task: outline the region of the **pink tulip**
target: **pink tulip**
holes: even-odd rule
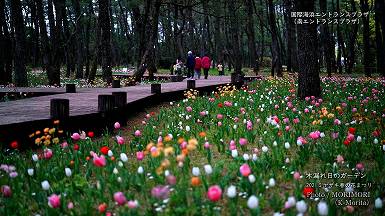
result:
[[[61,144],[61,148],[63,148],[63,149],[68,147],[68,143],[65,141]]]
[[[209,98],[209,102],[214,102],[215,100],[215,98]]]
[[[43,155],[45,159],[50,159],[53,155],[53,154],[52,150],[47,148],[48,149],[44,149],[44,151]]]
[[[232,102],[226,101],[224,103],[225,106],[230,107],[232,106]]]
[[[115,202],[119,205],[124,205],[127,201],[125,195],[121,192],[117,192],[115,193],[114,193],[113,197]]]
[[[238,122],[239,120],[238,116],[237,118],[236,116],[234,119],[234,122]]]
[[[294,118],[296,119],[293,119],[293,123],[298,124],[300,122],[298,118]]]
[[[242,107],[241,109],[240,107],[240,111],[243,115],[244,114],[246,113],[246,109]]]
[[[55,194],[52,194],[52,195],[48,197],[48,205],[52,208],[56,208],[60,207],[61,203],[60,205],[60,196]]]
[[[215,186],[210,186],[207,193],[207,196],[209,200],[215,202],[221,199],[222,194],[222,190],[221,189],[218,185],[213,185]]]
[[[186,110],[187,112],[191,112],[192,111],[192,107],[188,106],[187,108],[186,106]]]
[[[73,209],[74,207],[74,206],[73,202],[69,202],[67,205],[68,210],[69,209]]]
[[[159,185],[157,186],[153,188],[152,187],[151,194],[154,198],[161,199],[163,200],[168,198],[169,196],[170,191],[168,187],[169,186],[165,186]]]
[[[286,131],[289,131],[290,130],[290,126],[287,125],[285,128]]]
[[[293,176],[295,180],[299,180],[300,178],[300,174],[297,170],[296,172],[294,172]]]
[[[12,195],[12,191],[10,187],[11,186],[6,185],[2,185],[4,186],[1,186],[1,192],[4,197],[10,197]]]
[[[310,138],[314,140],[316,140],[320,138],[320,131],[313,131],[315,132],[311,132],[309,135]]]
[[[187,147],[188,143],[185,141],[183,141],[180,145],[181,150],[182,149],[185,149]]]
[[[239,140],[239,144],[242,146],[246,145],[248,143],[247,139],[243,138],[240,138]]]
[[[222,119],[223,117],[223,115],[221,114],[217,114],[217,119]]]
[[[173,175],[168,175],[166,178],[168,184],[171,185],[175,185],[176,183],[176,177]]]
[[[140,151],[138,152],[136,152],[137,161],[138,160],[140,161],[144,159],[144,152]]]
[[[251,121],[249,119],[246,124],[247,131],[248,129],[249,131],[252,130],[253,125]]]
[[[304,111],[305,113],[309,113],[309,109],[307,108],[305,108]]]
[[[334,139],[337,139],[339,135],[339,132],[332,132],[332,133],[331,137]]]
[[[364,166],[363,163],[357,163],[356,165],[356,169],[359,171],[363,171],[364,170]]]
[[[125,140],[124,139],[124,138],[120,136],[116,136],[117,142],[119,145],[123,145]]]
[[[70,137],[75,141],[76,141],[80,139],[80,134],[78,133],[72,133],[74,134]]]
[[[119,129],[121,126],[119,122],[115,122],[114,124],[114,128],[117,129]]]
[[[342,155],[337,155],[336,161],[338,162],[336,163],[343,163],[344,161],[344,159]]]
[[[100,157],[96,154],[94,154],[93,157],[93,164],[98,167],[104,167],[106,164],[106,160],[104,156],[105,155],[101,155]]]
[[[205,111],[201,111],[200,114],[200,116],[205,116],[206,114],[206,112]]]
[[[222,126],[222,122],[218,122],[217,124],[219,128],[220,127]]]
[[[141,131],[140,130],[136,130],[134,133],[134,134],[136,137],[140,137],[141,135]]]
[[[205,142],[204,144],[204,148],[207,149],[211,148],[210,147],[210,146],[209,142]]]
[[[334,122],[335,125],[340,125],[341,123],[342,122],[338,119],[335,119]]]
[[[137,201],[133,201],[131,200],[127,202],[128,208],[133,209],[138,207],[138,205]]]
[[[274,107],[275,109],[279,109],[279,105],[276,104]]]
[[[241,167],[240,165],[240,172],[242,176],[247,177],[251,174],[251,170],[249,165],[245,163],[245,165],[244,163]]]

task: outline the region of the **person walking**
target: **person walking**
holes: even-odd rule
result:
[[[188,54],[186,66],[187,68],[187,79],[193,78],[195,63],[195,59],[191,50],[190,52],[189,50]]]
[[[219,63],[217,66],[218,71],[219,75],[219,76],[223,76],[224,74],[224,68],[222,64],[223,63]]]
[[[208,57],[206,53],[202,59],[202,67],[204,71],[205,80],[206,79],[208,79],[208,73],[211,65],[211,61],[209,57]]]
[[[195,59],[194,74],[194,79],[200,79],[202,65],[202,61],[200,57],[197,56]]]

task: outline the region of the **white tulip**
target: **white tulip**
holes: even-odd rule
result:
[[[190,130],[190,126],[186,126],[185,129],[188,133]]]
[[[140,166],[139,168],[138,166],[137,173],[139,174],[143,174],[144,172],[144,170],[142,166]]]
[[[127,162],[128,160],[128,158],[126,154],[125,153],[121,153],[120,156],[120,160],[123,162]]]
[[[233,158],[239,157],[238,156],[238,151],[235,149],[231,151],[231,154]]]
[[[169,170],[165,170],[164,174],[165,174],[166,177],[170,175],[170,171]]]
[[[108,150],[108,156],[111,157],[113,156],[113,152],[110,150]]]
[[[248,176],[248,179],[250,183],[254,183],[256,180],[255,176],[252,174]]]
[[[320,135],[321,138],[325,137],[325,133],[323,132],[321,132]]]
[[[275,182],[274,178],[270,178],[269,181],[269,185],[270,187],[274,187],[276,183]]]
[[[118,174],[119,172],[117,168],[115,167],[113,170],[113,172],[114,174]]]
[[[70,177],[72,174],[72,172],[70,168],[65,168],[65,173],[67,177]]]
[[[227,191],[226,195],[230,198],[232,198],[236,197],[237,193],[236,191],[236,187],[233,185],[231,185],[227,190]]]
[[[123,162],[121,161],[119,161],[118,164],[119,167],[123,167]]]
[[[199,167],[193,167],[192,170],[192,174],[195,176],[199,176],[200,174],[200,172]]]
[[[37,154],[33,154],[32,156],[32,160],[35,162],[39,161],[38,160],[38,158]]]
[[[49,182],[46,180],[42,182],[41,183],[42,189],[45,190],[49,190],[50,186]]]
[[[273,146],[277,146],[278,145],[276,141],[274,141],[273,144]]]
[[[259,201],[257,197],[253,195],[251,196],[250,196],[247,202],[247,206],[251,209],[255,209],[258,208],[259,204]]]
[[[289,205],[289,207],[294,207],[292,206],[296,205],[296,201],[295,197],[291,196],[287,198],[289,199],[287,201]]]
[[[378,142],[379,142],[377,138],[374,139],[374,144],[378,144]]]
[[[262,149],[263,153],[264,151],[265,153],[269,150],[267,146],[263,146]]]
[[[250,159],[249,155],[245,153],[244,155],[243,153],[243,158],[246,162],[247,161]]]
[[[120,184],[122,182],[122,178],[120,177],[118,177],[117,180]]]
[[[304,200],[300,200],[302,201],[298,201],[296,204],[296,208],[298,212],[303,214],[304,213],[305,213],[307,209],[307,205]]]
[[[258,160],[258,156],[255,154],[253,154],[252,159],[253,161],[257,161]]]
[[[204,164],[204,169],[206,174],[208,175],[212,174],[213,170],[211,165],[209,164],[205,165]]]
[[[324,216],[328,215],[328,204],[327,206],[326,202],[322,201],[318,203],[317,208],[318,214]]]
[[[362,142],[362,137],[361,136],[357,136],[357,140],[356,138],[357,142]]]
[[[29,176],[33,176],[34,174],[34,169],[31,168],[27,170],[27,172]]]
[[[383,203],[382,199],[378,197],[375,201],[375,208],[379,209],[383,207]]]
[[[290,143],[289,142],[285,142],[284,146],[285,146],[286,149],[289,149],[290,147]]]

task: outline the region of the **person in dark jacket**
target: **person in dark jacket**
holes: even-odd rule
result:
[[[195,64],[195,59],[193,55],[192,51],[189,51],[188,54],[186,66],[187,68],[187,77],[188,79],[193,77],[194,70]]]

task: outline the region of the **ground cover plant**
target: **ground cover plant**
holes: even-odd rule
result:
[[[323,215],[360,214],[383,215],[385,142],[384,127],[385,109],[384,80],[376,79],[339,77],[335,78],[322,78],[323,98],[306,97],[304,101],[296,98],[297,85],[293,78],[268,79],[255,82],[238,90],[229,85],[222,87],[208,96],[199,97],[198,92],[192,90],[185,92],[186,99],[173,103],[157,112],[147,114],[140,125],[123,129],[117,121],[113,133],[107,133],[97,139],[92,131],[71,133],[67,139],[56,135],[63,134],[57,126],[33,133],[30,137],[39,148],[25,152],[18,152],[18,143],[11,143],[10,150],[4,150],[0,155],[1,162],[0,179],[1,190],[0,205],[0,215],[56,215],[60,214],[85,215],[111,214],[126,215],[258,215]]]

